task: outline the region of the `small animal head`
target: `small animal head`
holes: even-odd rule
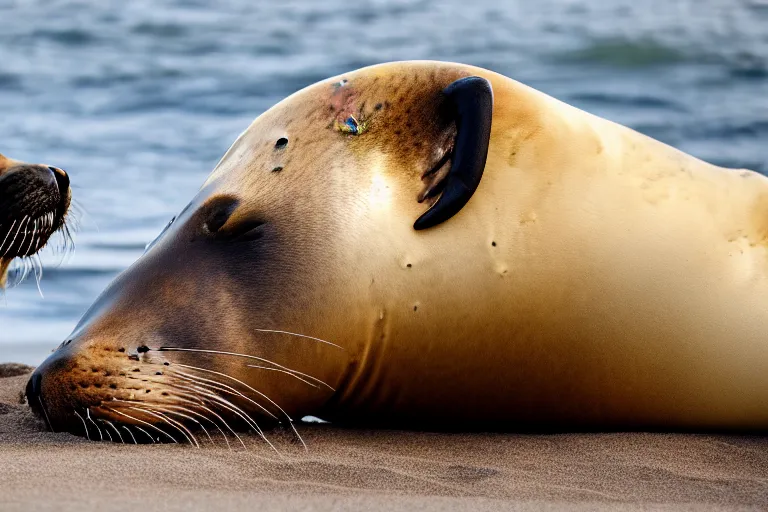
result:
[[[71,200],[71,193],[68,174],[59,168],[43,164],[31,164],[10,159],[0,153],[0,288],[5,286],[8,268],[13,258],[25,258],[33,255],[46,245],[52,234],[64,227]]]

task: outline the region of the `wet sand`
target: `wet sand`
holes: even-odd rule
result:
[[[768,508],[768,437],[634,433],[542,435],[425,433],[343,429],[328,425],[305,424],[297,426],[308,447],[307,452],[288,434],[268,434],[281,454],[277,454],[256,436],[243,436],[247,449],[233,443],[229,450],[220,435],[212,445],[205,437],[200,449],[186,445],[128,445],[92,442],[67,434],[48,432],[21,401],[27,375],[3,376],[15,373],[0,365],[0,510],[125,510],[145,512],[151,510],[436,510],[755,510]]]

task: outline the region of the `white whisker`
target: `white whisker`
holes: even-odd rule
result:
[[[279,368],[272,368],[264,366],[247,364],[247,367],[259,369],[268,370],[274,371],[286,374],[296,379],[317,389],[319,389],[318,386],[290,372],[283,370]]]
[[[191,388],[174,383],[162,382],[165,384],[174,388],[174,399],[182,402],[191,404],[192,406],[201,408],[213,415],[236,437],[245,450],[247,447],[240,437],[227,423],[221,416],[211,409],[204,405],[205,404],[199,396],[200,393]],[[232,449],[229,440],[226,435],[215,421],[205,418],[209,421],[217,428],[224,438],[227,445],[228,449]],[[126,402],[134,404],[141,404],[144,402],[136,401],[129,401],[113,398],[112,402]],[[178,389],[186,390],[192,392],[179,392]],[[210,395],[214,397],[215,395]]]
[[[21,223],[19,223],[19,227],[17,228],[16,233],[11,241],[11,242],[6,251],[10,250],[14,245],[15,241],[19,234],[23,226],[23,223],[27,222],[29,220],[29,216],[25,216]]]
[[[247,447],[243,441],[240,437],[226,422],[221,416],[214,411],[203,404],[195,402],[186,398],[180,397],[176,397],[179,401],[190,403],[197,407],[201,408],[213,415],[222,422],[227,429],[235,436],[243,447],[243,448],[247,450]],[[215,422],[211,420],[216,426],[223,435],[227,445],[229,449],[232,449],[228,439],[224,433]]]
[[[230,411],[242,419],[248,425],[255,430],[258,434],[278,455],[282,455],[270,441],[266,437],[262,430],[252,417],[240,408],[234,404],[220,396],[214,395],[211,397],[217,402],[219,406]]]
[[[158,418],[175,428],[187,439],[191,446],[193,444],[198,448],[200,447],[193,435],[180,423],[167,417],[164,414],[143,408],[133,407],[129,407],[129,409],[135,410],[149,414]],[[189,433],[189,436],[186,434]]]
[[[205,389],[199,386],[194,386],[190,388],[186,386],[182,386],[174,383],[173,386],[190,391],[197,394],[197,396],[201,396],[209,398],[208,402],[213,401],[217,405],[226,409],[243,419],[247,425],[255,430],[265,442],[271,446],[277,452],[273,445],[269,442],[261,429],[255,421],[243,410],[234,404],[220,396]]]
[[[152,442],[154,445],[156,442],[154,438],[153,438],[151,434],[150,434],[145,430],[141,427],[136,425],[131,425],[132,427],[137,429],[146,435]]]
[[[101,420],[113,428],[118,435],[122,443],[125,444],[125,442],[122,436],[116,427],[110,421],[106,420]]]
[[[110,442],[114,442],[114,441],[108,429],[105,426],[104,432],[106,433],[110,440]],[[100,421],[102,421],[101,419]]]
[[[103,435],[100,428],[98,426],[95,422],[90,416],[90,409],[86,409],[86,418],[96,427],[98,432],[99,432],[100,437],[100,441],[103,441]]]
[[[215,445],[215,443],[209,432],[201,422],[189,415],[169,408],[162,408],[165,412],[169,414],[173,414],[180,417],[188,419],[193,422],[201,428],[211,443]],[[174,406],[182,408],[182,410],[187,410],[181,406]],[[193,411],[187,411],[191,414],[195,414]],[[196,415],[201,416],[203,415],[196,414]]]
[[[289,368],[264,358],[256,356],[231,352],[206,349],[180,348],[179,347],[160,347],[155,351],[170,351],[193,352],[207,353],[233,356],[247,358],[257,360],[275,366],[284,370],[307,378],[329,388],[330,390],[335,392],[335,389],[326,383],[319,379],[310,375]]]
[[[55,431],[51,422],[50,421],[49,417],[43,402],[42,397],[41,395],[38,395],[38,399],[45,416],[47,425],[48,425],[51,431],[51,432],[55,433]]]
[[[176,370],[172,370],[172,374],[177,377],[182,376],[186,377],[202,386],[206,385],[202,381],[209,382],[228,389],[223,391],[242,397],[257,406],[261,409],[269,414],[273,419],[279,419],[265,409],[262,405],[256,402],[249,397],[229,386],[215,381]],[[296,429],[290,416],[275,402],[270,399],[267,395],[256,390],[239,380],[225,374],[221,374],[235,380],[267,399],[285,415],[291,428],[306,450],[307,447],[303,439]],[[192,367],[188,365],[183,365],[193,369],[204,370],[200,368]],[[177,366],[182,364],[176,363]]]
[[[145,407],[150,407],[158,409],[167,413],[185,418],[197,424],[204,432],[212,444],[215,444],[210,435],[202,423],[190,415],[175,410],[173,409],[179,408],[191,414],[194,414],[207,420],[207,421],[211,421],[210,419],[206,418],[202,415],[186,408],[179,406],[167,405],[169,406],[162,406],[155,404],[144,404]]]
[[[10,227],[8,232],[5,237],[2,244],[0,244],[0,257],[4,256],[5,252],[4,253],[4,248],[5,244],[17,221],[15,220],[14,220]]]
[[[87,439],[90,441],[90,438],[88,429],[85,421],[79,413],[75,410],[74,413],[76,415],[80,418],[83,423],[84,426]]]
[[[43,273],[43,265],[38,254],[33,257],[36,258],[35,263],[36,261],[35,268],[35,275],[37,287],[40,297],[44,299],[43,293],[41,289],[41,281]],[[39,273],[38,271],[39,268]]]
[[[271,399],[265,394],[257,390],[245,383],[229,375],[211,370],[178,363],[174,363],[175,366],[180,366],[200,371],[207,371],[233,380],[237,382],[266,399],[276,407],[286,417],[291,428],[306,450],[306,445],[303,439],[296,429],[291,418],[284,409]],[[243,398],[244,398],[268,413],[275,419],[278,419],[264,408],[264,407],[242,393],[222,383],[176,370],[173,370],[173,374],[177,376],[181,375],[191,379],[200,380],[214,383],[220,386],[224,386]]]
[[[342,350],[346,350],[344,348],[338,345],[333,343],[326,340],[315,337],[292,332],[288,331],[281,330],[263,329],[254,329],[255,331],[267,333],[274,333],[285,334],[297,337],[313,340],[335,347]]]
[[[133,434],[128,427],[123,425],[122,428],[124,428],[130,435],[133,440],[134,444],[138,444]]]
[[[116,410],[117,409],[107,408],[112,412],[127,417],[132,420],[144,424],[149,427],[156,430],[161,433],[170,438],[174,443],[178,444],[175,438],[166,432],[152,424],[143,420],[134,417],[126,413]],[[152,440],[152,436],[148,436],[151,438]]]
[[[18,250],[16,252],[19,256],[23,256],[22,248],[27,235],[27,229],[24,229],[24,234],[20,243],[19,246]],[[31,220],[28,216],[24,218],[30,220]],[[12,247],[13,245],[13,241],[11,245]]]
[[[231,394],[242,397],[258,407],[272,418],[279,421],[277,417],[263,406],[246,395],[232,387],[214,380],[192,375],[178,370],[172,370],[171,373],[183,380],[191,380],[202,385],[201,382],[208,382],[219,386]],[[263,393],[258,391],[239,380],[226,374],[212,370],[207,370],[209,372],[229,378],[241,384],[269,401],[276,407],[290,420],[290,418],[280,406]],[[174,366],[180,366],[200,371],[207,371],[204,369],[175,362]]]
[[[22,250],[23,242],[20,246],[20,250],[19,255],[29,255],[29,253],[32,249],[32,245],[37,235],[38,225],[38,219],[34,219],[34,225],[32,233],[31,232],[29,243],[26,250]]]

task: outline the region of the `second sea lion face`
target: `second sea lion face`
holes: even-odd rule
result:
[[[488,82],[461,82],[458,94],[445,88],[470,74],[464,68],[423,66],[408,70],[352,74],[315,85],[285,100],[257,119],[227,153],[197,195],[147,249],[145,254],[109,286],[81,321],[70,338],[35,372],[26,391],[32,405],[40,410],[54,428],[93,437],[97,428],[153,426],[152,440],[190,436],[189,428],[206,422],[225,431],[232,423],[257,430],[257,421],[283,421],[312,412],[329,400],[345,378],[350,355],[342,346],[353,344],[370,323],[368,316],[354,314],[372,279],[359,269],[397,237],[414,237],[414,223],[430,203],[438,216],[421,227],[433,226],[459,211],[477,185],[480,176],[466,179],[447,211],[436,197],[451,190],[451,180],[462,152],[462,129],[450,101],[462,104],[467,93],[490,95]],[[483,139],[462,162],[474,172],[483,171],[491,113],[486,111],[484,124],[465,131]]]
[[[62,169],[44,164],[30,164],[10,159],[0,154],[0,285],[4,284],[8,266],[14,258],[23,258],[33,255],[46,245],[51,235],[64,226],[71,199],[71,194],[68,175]]]

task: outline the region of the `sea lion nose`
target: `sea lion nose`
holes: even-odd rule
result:
[[[69,189],[70,184],[70,180],[68,174],[63,169],[51,166],[47,166],[47,169],[52,173],[60,192],[63,194]]]

